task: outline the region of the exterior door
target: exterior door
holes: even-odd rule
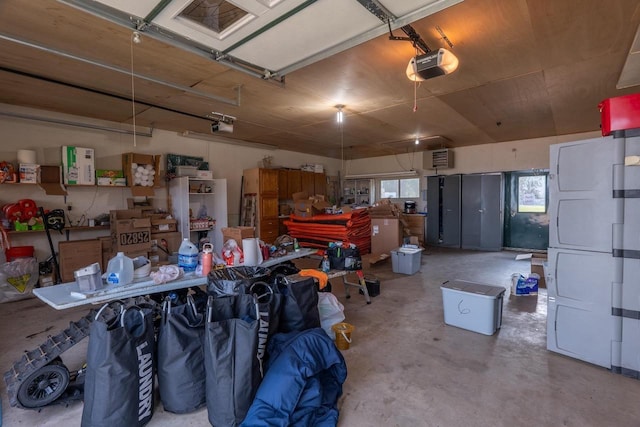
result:
[[[512,248],[546,250],[549,245],[549,217],[548,213],[549,197],[548,171],[538,173],[526,172],[509,172],[505,174],[504,231],[504,247]],[[534,189],[535,181],[539,181],[543,186],[538,189]],[[523,192],[530,192],[524,195]],[[534,182],[526,182],[533,180]]]

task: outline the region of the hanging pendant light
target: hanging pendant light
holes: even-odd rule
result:
[[[343,105],[336,105],[336,107],[338,110],[336,115],[336,119],[337,123],[343,123],[344,117],[342,109],[345,106]]]

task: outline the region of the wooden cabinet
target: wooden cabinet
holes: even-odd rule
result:
[[[288,170],[288,195],[287,199],[292,199],[292,194],[302,191],[301,176],[301,170]]]
[[[278,196],[278,183],[279,177],[277,169],[259,169],[259,193],[262,195],[271,195]]]
[[[279,234],[278,209],[279,185],[279,171],[275,169],[254,168],[245,170],[243,174],[244,184],[243,195],[252,194],[256,194],[256,221],[255,226],[257,237],[269,244],[273,243]]]
[[[301,171],[301,191],[307,192],[310,196],[315,194],[315,172]]]
[[[289,189],[289,171],[285,169],[279,169],[278,172],[278,195],[279,199],[286,200],[291,198],[291,192]]]
[[[326,174],[322,173],[314,173],[314,194],[323,195],[327,196],[327,181]]]

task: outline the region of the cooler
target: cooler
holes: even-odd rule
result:
[[[492,335],[502,326],[502,307],[505,287],[493,286],[460,280],[453,280],[441,284],[444,312],[444,320],[446,324],[486,335]]]

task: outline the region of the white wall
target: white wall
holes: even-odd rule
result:
[[[18,149],[29,149],[37,151],[37,161],[41,164],[60,164],[60,147],[66,145],[95,148],[97,169],[122,169],[121,153],[132,152],[148,154],[176,154],[201,156],[208,162],[215,178],[227,178],[229,225],[237,225],[239,216],[241,178],[244,169],[258,167],[264,156],[273,156],[272,166],[297,168],[306,163],[318,163],[324,165],[327,175],[338,175],[340,160],[280,150],[271,150],[245,147],[184,137],[174,132],[154,130],[152,138],[136,136],[137,147],[133,147],[133,136],[105,131],[4,116],[0,114],[0,159],[16,163]],[[72,206],[69,216],[73,222],[79,221],[81,217],[92,218],[101,213],[106,213],[110,210],[126,208],[128,198],[132,197],[129,189],[102,187],[68,187],[68,196],[49,196],[36,185],[0,185],[0,206],[28,197],[46,209],[64,208],[68,205]],[[0,104],[0,112],[17,113],[113,127],[119,126],[113,123]],[[46,258],[50,253],[44,233],[26,233],[22,235],[11,234],[13,246],[32,245],[36,247],[36,255],[41,260]],[[154,206],[167,208],[167,192],[165,187],[155,190]],[[71,239],[95,238],[97,232],[75,232]],[[54,237],[54,245],[65,237],[56,233]],[[165,169],[167,159],[163,156],[161,160],[161,170]],[[105,235],[104,229],[100,234]]]
[[[491,172],[518,171],[533,169],[549,169],[549,145],[592,138],[601,136],[600,131],[592,132],[559,136],[462,147],[451,149],[454,153],[454,168],[437,170],[437,174],[457,174]],[[415,169],[423,176],[436,175],[436,170],[423,169],[429,152],[420,152],[346,161],[346,175],[354,175],[373,172],[390,173]]]

